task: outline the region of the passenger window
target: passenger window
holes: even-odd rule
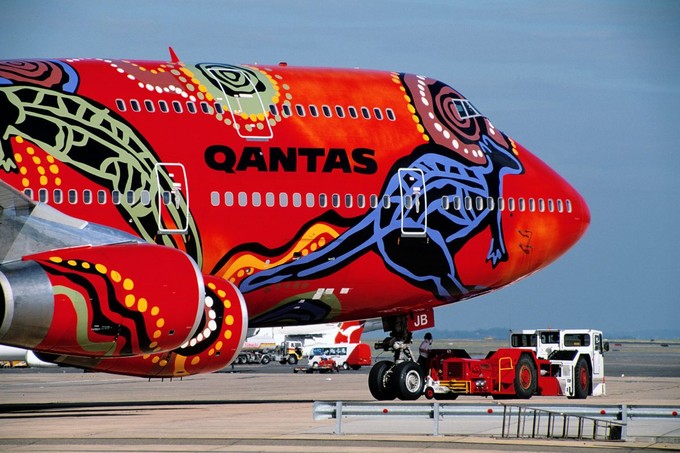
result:
[[[159,100],[158,102],[160,111],[164,113],[168,113],[169,112],[169,108],[167,102],[163,100]]]
[[[343,118],[345,117],[345,113],[343,107],[338,105],[335,108],[336,113],[339,118]]]
[[[269,104],[269,109],[270,113],[274,116],[278,116],[278,109],[276,105],[274,104]]]
[[[544,199],[540,198],[538,200],[538,208],[539,212],[544,212],[545,210],[545,203]]]
[[[535,200],[534,198],[529,198],[528,203],[529,201],[529,211],[531,212],[535,212],[536,205]]]
[[[571,200],[567,199],[565,203],[566,203],[566,209],[568,213],[571,213],[572,211],[572,205]]]
[[[340,195],[338,194],[332,194],[331,199],[332,206],[335,208],[339,208],[340,206]]]
[[[374,209],[378,207],[378,201],[379,199],[377,195],[373,194],[369,196],[369,202],[370,208]]]
[[[107,198],[106,191],[104,190],[98,190],[97,193],[97,200],[98,204],[102,205],[106,204]]]
[[[186,106],[187,104],[187,111],[192,114],[194,114],[198,111],[197,110],[195,103],[190,101],[187,101]]]
[[[353,198],[351,194],[346,194],[345,197],[345,207],[350,208],[353,206]]]
[[[252,205],[255,207],[260,207],[261,205],[261,194],[258,192],[253,192],[251,197]]]
[[[299,104],[298,103],[295,107],[297,114],[300,117],[305,117],[306,113],[303,105]]]
[[[174,101],[172,102],[173,110],[177,113],[182,113],[183,111],[181,103],[178,101]]]
[[[319,194],[319,206],[322,208],[326,208],[327,206],[327,198],[326,194],[322,193],[323,194]]]
[[[223,105],[218,102],[217,101],[214,105],[214,107],[215,111],[219,114],[223,114],[224,112]]]
[[[464,200],[465,202],[465,209],[469,211],[472,210],[472,199],[470,196],[466,196]]]
[[[135,195],[134,191],[131,190],[126,192],[126,201],[128,205],[133,205],[135,202]],[[167,193],[168,192],[164,192],[164,197]],[[169,204],[167,201],[165,204]]]
[[[349,114],[351,118],[355,119],[358,118],[358,114],[356,108],[352,106],[349,106],[348,109]]]
[[[119,205],[121,202],[121,193],[117,190],[113,190],[111,194],[112,199],[112,203],[115,205]]]
[[[413,206],[413,201],[412,196],[408,195],[406,195],[403,197],[403,201],[404,209],[411,209]]]
[[[552,199],[548,199],[548,211],[550,212],[554,212],[555,207],[554,206],[554,200]]]
[[[325,117],[329,118],[332,117],[332,113],[331,108],[327,105],[323,105],[322,107],[322,111]]]
[[[141,193],[140,200],[143,206],[148,206],[151,204],[151,196],[149,191],[147,190],[142,190]]]
[[[53,197],[54,203],[59,204],[61,204],[63,201],[63,193],[61,189],[55,189],[53,195]]]
[[[310,208],[314,207],[315,201],[315,197],[313,193],[307,193],[306,196],[306,205],[309,209]]]
[[[457,211],[460,211],[462,206],[462,202],[460,197],[458,196],[454,196],[453,201],[453,209]]]
[[[515,202],[514,198],[510,197],[507,201],[509,211],[514,212],[515,210]]]
[[[171,205],[172,201],[172,193],[168,191],[163,191],[162,194],[162,201],[165,206]]]
[[[357,194],[357,207],[363,209],[365,206],[365,197],[363,194],[359,194],[358,196]]]
[[[32,200],[33,198],[33,190],[29,188],[25,188],[23,192],[28,198]]]
[[[211,205],[215,207],[218,206],[219,206],[220,200],[220,195],[218,192],[214,191],[210,194]]]
[[[364,119],[370,119],[370,112],[368,108],[366,107],[361,107],[361,112]]]
[[[68,200],[70,204],[76,204],[78,200],[77,191],[73,189],[69,189],[68,192]]]
[[[131,107],[134,112],[140,112],[141,108],[139,103],[137,100],[133,99],[129,101],[131,102],[130,103]]]
[[[475,200],[476,210],[481,211],[484,209],[484,198],[480,196],[477,196]]]
[[[443,209],[448,211],[450,207],[450,200],[448,196],[442,196],[441,201],[441,205]]]
[[[505,209],[505,201],[503,197],[499,197],[498,200],[498,207],[497,207],[499,211],[504,211]]]
[[[91,190],[87,189],[83,191],[83,202],[88,205],[92,203],[92,194]]]
[[[312,117],[318,117],[319,115],[319,113],[317,107],[314,105],[310,105],[309,108],[310,113]]]
[[[396,117],[393,110],[391,108],[387,108],[386,110],[386,114],[389,120],[391,121],[395,121],[396,119]]]
[[[211,106],[206,102],[201,102],[200,104],[202,112],[205,114],[213,114]]]
[[[378,109],[377,107],[373,109],[374,115],[376,119],[380,120],[384,119],[383,118],[382,112],[379,107]]]
[[[288,197],[287,193],[280,193],[279,196],[279,205],[282,207],[287,207],[288,205]]]
[[[228,191],[226,193],[225,191],[224,197],[225,205],[228,207],[230,207],[234,205],[234,197],[232,192]]]
[[[557,209],[559,213],[562,213],[563,211],[563,203],[561,199],[558,199],[557,202]]]
[[[121,99],[116,99],[115,103],[119,111],[124,112],[126,111],[126,107],[125,102]]]
[[[302,204],[302,197],[300,193],[293,193],[292,198],[292,202],[294,207],[299,208]]]
[[[265,196],[265,202],[267,207],[273,207],[275,204],[275,197],[274,193],[270,192],[267,192]]]
[[[518,200],[518,208],[520,212],[524,212],[526,207],[525,203],[525,199],[522,197],[521,196]]]
[[[382,199],[382,205],[384,209],[389,209],[391,205],[391,201],[389,195],[384,195]]]
[[[495,205],[493,197],[487,197],[486,199],[487,203],[487,207],[489,211],[493,211],[495,206],[493,205]]]
[[[240,207],[244,207],[247,206],[248,198],[248,194],[245,192],[239,192],[238,195],[238,203]]]
[[[150,100],[145,100],[144,103],[145,107],[148,112],[154,112],[155,110],[155,108],[153,102]]]
[[[48,194],[47,189],[44,188],[40,188],[38,192],[39,201],[43,203],[47,203],[48,201]]]
[[[290,106],[290,104],[283,104],[282,108],[283,110],[283,116],[286,117],[290,117],[292,114]]]

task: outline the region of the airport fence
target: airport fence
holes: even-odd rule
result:
[[[499,403],[443,403],[437,402],[413,403],[358,402],[346,401],[314,401],[313,415],[315,420],[336,419],[335,434],[343,434],[341,421],[345,418],[406,417],[433,419],[432,435],[440,436],[441,428],[440,423],[445,419],[468,417],[494,418],[500,422],[500,436],[505,437],[560,438],[604,440],[627,440],[627,420],[647,418],[676,418],[680,421],[679,413],[680,407],[668,405],[586,405],[582,404],[546,405],[527,405]]]

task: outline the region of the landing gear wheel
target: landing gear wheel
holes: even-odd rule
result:
[[[369,389],[373,397],[377,400],[393,400],[396,396],[396,392],[391,389],[390,382],[393,376],[394,363],[390,361],[378,361],[370,370],[368,379]]]
[[[569,398],[576,399],[585,399],[590,394],[591,380],[591,375],[588,363],[584,357],[580,357],[574,369],[574,396]]]
[[[392,378],[390,384],[398,398],[402,400],[416,400],[422,395],[425,382],[421,367],[417,363],[410,361],[406,361],[398,364],[394,367]]]
[[[528,399],[535,393],[537,386],[537,371],[534,362],[527,355],[522,355],[517,362],[515,366],[516,373],[515,374],[514,387],[517,398],[524,399]]]

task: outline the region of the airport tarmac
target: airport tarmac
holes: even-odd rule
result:
[[[513,439],[502,439],[499,435],[502,417],[494,418],[495,427],[474,420],[459,424],[450,419],[442,421],[441,436],[432,436],[432,419],[367,419],[353,418],[343,420],[343,435],[334,434],[336,420],[312,420],[314,400],[372,401],[367,385],[367,369],[330,374],[294,374],[288,365],[270,364],[266,366],[243,366],[215,374],[194,376],[181,380],[149,381],[137,378],[96,373],[84,373],[68,369],[24,370],[0,370],[0,451],[289,451],[312,452],[329,451],[348,452],[371,451],[382,452],[445,451],[453,448],[463,451],[591,451],[615,449],[630,451],[657,451],[680,450],[680,419],[648,420],[629,424],[629,442]],[[626,376],[607,376],[607,396],[589,398],[583,403],[595,406],[613,404],[680,405],[680,376],[651,377],[620,373]],[[670,347],[655,366],[663,373],[669,363],[678,363],[678,351]],[[533,397],[531,403],[567,404],[575,401],[564,398]],[[461,397],[456,402],[497,404],[489,399],[474,397]]]

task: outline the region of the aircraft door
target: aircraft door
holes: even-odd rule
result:
[[[159,163],[155,165],[154,170],[157,193],[155,202],[156,210],[156,218],[159,234],[180,234],[187,233],[188,229],[190,212],[189,209],[189,192],[185,168],[181,163]]]
[[[401,232],[402,236],[413,237],[424,237],[427,233],[427,221],[428,211],[427,196],[424,173],[421,169],[415,168],[402,168],[398,170],[400,186],[400,190],[401,210],[400,214]]]
[[[218,84],[222,92],[232,119],[233,126],[240,137],[251,140],[267,140],[273,137],[273,132],[268,119],[269,114],[254,83],[246,72],[234,68],[212,67],[208,71]]]

